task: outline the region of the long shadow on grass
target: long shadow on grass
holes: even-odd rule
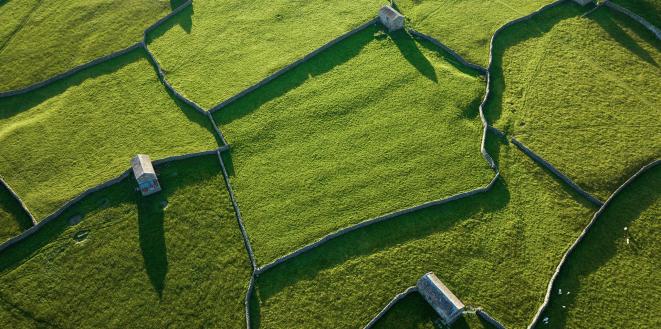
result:
[[[428,78],[428,79],[437,83],[438,81],[437,75],[435,69],[431,63],[419,49],[415,40],[405,31],[404,29],[391,33],[392,39],[402,54],[410,64],[416,68],[422,75]]]
[[[163,203],[165,200],[161,194],[157,194],[147,197],[138,197],[137,201],[138,205],[139,239],[145,267],[148,276],[153,287],[161,299],[165,284],[165,278],[168,270],[167,251],[164,233],[164,218]]]
[[[0,209],[4,209],[8,213],[13,215],[14,219],[18,225],[21,230],[25,230],[29,228],[33,225],[32,221],[26,212],[16,199],[13,196],[6,187],[0,184]],[[1,236],[0,241],[1,243]]]
[[[621,27],[626,27],[648,43],[654,46],[657,50],[661,50],[661,44],[652,33],[630,18],[618,12],[603,7],[588,17],[594,21],[616,41],[622,46],[634,54],[642,60],[656,67],[659,66],[650,53],[646,50]]]
[[[566,328],[567,312],[562,306],[571,307],[575,302],[577,297],[581,292],[581,285],[579,279],[585,277],[598,270],[617,254],[616,241],[622,236],[624,227],[629,227],[642,213],[656,202],[661,196],[658,189],[661,184],[661,167],[658,166],[639,177],[619,195],[613,201],[593,226],[588,234],[574,251],[561,271],[554,287],[554,292],[558,286],[572,294],[553,295],[543,317],[548,316],[552,321],[554,327]],[[635,238],[631,237],[631,248],[633,253],[637,253]],[[618,312],[618,306],[614,305],[611,311]],[[536,327],[543,328],[547,326],[540,322]],[[618,287],[609,287],[616,290]]]
[[[175,17],[172,18],[171,21],[176,21],[182,28],[187,34],[190,34],[192,29],[192,16],[194,12],[193,7],[195,2],[192,2],[189,7],[184,10]],[[187,1],[185,0],[170,0],[170,6],[173,11]]]
[[[485,107],[485,115],[489,123],[495,123],[500,117],[502,113],[503,103],[503,94],[506,88],[506,82],[503,70],[503,64],[504,53],[510,48],[526,40],[540,37],[551,30],[560,21],[581,15],[584,11],[582,7],[572,2],[568,2],[564,4],[545,11],[537,15],[529,21],[517,24],[510,27],[504,31],[495,39],[493,47],[493,56],[491,68],[491,92],[487,103]]]
[[[322,52],[308,61],[294,68],[281,76],[249,94],[239,99],[232,104],[214,113],[214,117],[219,125],[227,124],[246,115],[256,110],[264,104],[285,94],[289,91],[301,85],[312,77],[328,72],[334,68],[348,61],[360,53],[362,48],[375,39],[375,34],[379,29],[375,26],[371,26],[334,46]]]

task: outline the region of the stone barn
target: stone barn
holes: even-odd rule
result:
[[[148,155],[139,154],[132,158],[131,163],[133,173],[138,184],[141,192],[143,196],[147,196],[157,192],[161,191],[161,188],[150,158]]]
[[[384,5],[379,12],[379,17],[382,24],[387,27],[390,32],[394,31],[404,28],[404,16],[402,15],[390,6]]]
[[[416,284],[418,291],[421,295],[439,315],[444,323],[449,326],[457,320],[463,313],[465,306],[437,277],[433,272],[429,272],[421,277]]]

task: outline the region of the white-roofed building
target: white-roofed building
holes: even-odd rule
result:
[[[429,272],[421,277],[416,284],[418,291],[421,295],[439,315],[444,323],[449,326],[457,320],[463,313],[465,306],[436,276],[433,272]]]
[[[394,9],[388,5],[384,5],[379,12],[379,17],[382,24],[387,27],[390,32],[401,29],[404,27],[404,16]]]
[[[137,182],[138,182],[139,188],[143,196],[147,196],[157,192],[161,191],[161,188],[150,158],[149,155],[139,154],[132,158],[131,163],[133,173]]]

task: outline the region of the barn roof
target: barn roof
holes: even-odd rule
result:
[[[391,7],[387,5],[384,5],[381,9],[381,13],[382,13],[388,17],[390,19],[394,19],[398,17],[402,17],[404,16]]]
[[[151,174],[155,175],[155,172],[149,156],[143,154],[139,154],[132,158],[131,163],[132,169],[135,177],[138,178],[146,174]]]
[[[464,305],[436,276],[433,272],[429,272],[420,278],[417,283],[417,287],[419,292],[435,311],[439,314],[446,324],[451,324],[463,313]]]

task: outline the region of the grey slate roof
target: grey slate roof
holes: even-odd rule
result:
[[[439,280],[433,272],[429,272],[419,279],[416,285],[420,294],[441,317],[444,322],[449,325],[453,323],[458,317],[462,315],[465,307],[463,303]]]
[[[134,175],[136,179],[146,174],[150,174],[155,175],[155,172],[149,156],[143,154],[139,154],[132,158],[131,163],[132,168]]]
[[[382,14],[386,15],[390,20],[394,19],[398,17],[403,17],[402,15],[391,7],[387,5],[384,5],[380,10]]]

